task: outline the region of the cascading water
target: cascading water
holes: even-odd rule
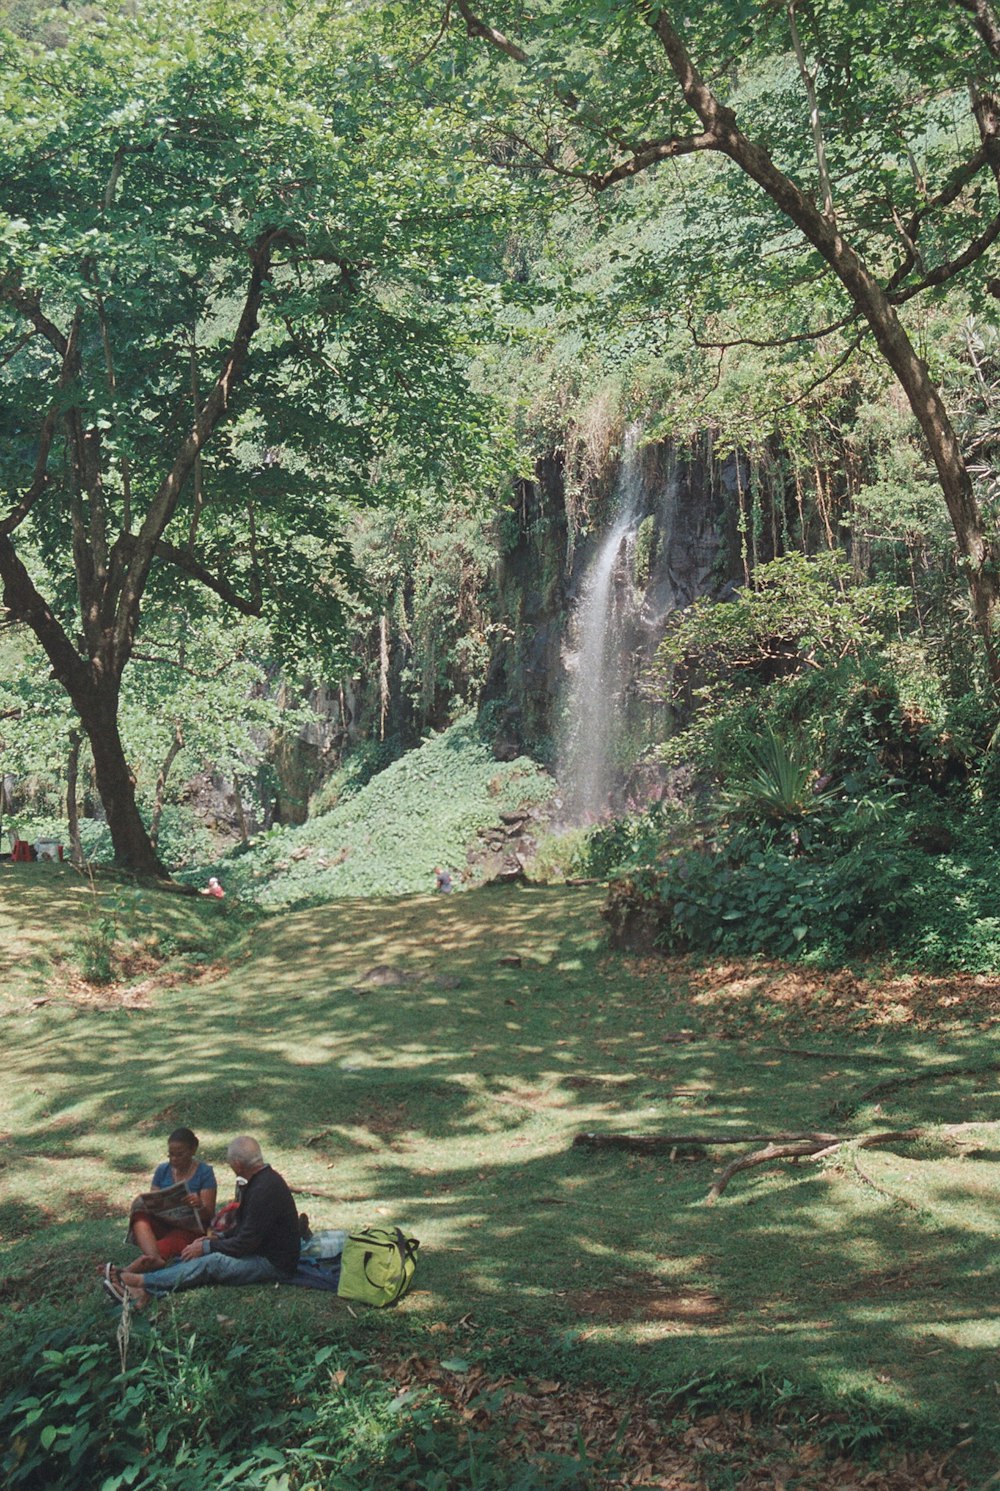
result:
[[[635,533],[641,520],[643,493],[638,427],[630,427],[625,437],[615,495],[616,514],[612,526],[600,544],[584,576],[572,631],[576,643],[566,660],[567,682],[557,770],[563,793],[567,822],[589,823],[607,813],[614,781],[617,728],[627,674],[621,646],[622,622],[633,590],[632,561]]]

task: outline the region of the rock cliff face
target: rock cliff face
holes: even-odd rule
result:
[[[502,640],[495,650],[482,703],[491,709],[499,754],[538,750],[564,770],[573,750],[564,743],[575,731],[590,739],[605,728],[618,786],[643,745],[662,736],[669,723],[667,706],[642,684],[670,615],[700,595],[723,591],[735,576],[738,542],[731,515],[737,482],[736,463],[714,464],[707,451],[678,453],[662,445],[625,444],[604,491],[595,496],[587,522],[568,512],[563,464],[555,454],[539,463],[534,481],[522,483],[517,502],[518,538],[499,561],[497,597]],[[599,624],[586,610],[595,603],[595,574],[599,570],[604,639],[581,639],[582,630]],[[574,673],[586,672],[586,690],[573,686]],[[603,723],[603,709],[610,711],[611,725]],[[596,810],[588,803],[583,817]]]
[[[670,723],[668,706],[643,682],[670,615],[704,593],[722,593],[740,572],[736,462],[715,462],[707,445],[679,453],[662,444],[624,440],[618,458],[585,485],[567,480],[563,453],[553,451],[538,461],[533,479],[518,483],[505,541],[478,607],[492,621],[493,648],[478,707],[499,759],[512,759],[524,751],[548,762],[562,776],[569,774],[567,741],[575,729],[587,741],[606,735],[607,772],[597,794],[617,806],[647,797],[650,783],[629,770],[645,746],[664,737]],[[418,720],[404,680],[421,665],[412,635],[397,625],[388,641],[374,632],[366,645],[368,660],[360,674],[312,697],[318,719],[298,740],[285,742],[273,762],[273,815],[277,821],[302,821],[310,793],[334,769],[345,752],[384,736],[398,750],[444,722],[450,707],[444,694],[439,712]],[[581,652],[581,616],[598,561],[605,566],[606,608],[599,666]],[[613,555],[606,547],[621,520],[624,503],[631,515]],[[582,671],[593,688],[588,699],[572,692]],[[588,803],[576,815],[585,819],[603,811],[601,804]]]

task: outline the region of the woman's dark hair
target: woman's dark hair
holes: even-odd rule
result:
[[[194,1150],[198,1148],[199,1140],[192,1130],[186,1127],[179,1127],[172,1132],[168,1137],[168,1143],[182,1143]]]

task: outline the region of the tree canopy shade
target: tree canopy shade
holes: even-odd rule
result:
[[[795,336],[805,341],[844,327],[870,339],[904,391],[933,460],[967,578],[995,689],[1000,687],[1000,658],[996,635],[1000,594],[1000,551],[995,520],[977,493],[948,409],[908,309],[917,299],[959,282],[971,305],[983,308],[1000,289],[996,247],[1000,231],[1000,24],[989,0],[923,0],[903,8],[893,0],[678,0],[549,0],[527,11],[512,0],[450,0],[442,14],[466,60],[467,89],[476,87],[467,38],[500,57],[486,121],[538,169],[600,193],[667,164],[706,162],[705,172],[689,176],[692,194],[720,194],[743,229],[744,283],[752,295],[779,297],[808,281],[823,287],[829,313]],[[705,327],[713,309],[711,252],[705,252],[705,282],[694,291]]]
[[[0,513],[0,578],[7,617],[31,627],[88,735],[118,862],[152,874],[161,869],[140,817],[117,722],[122,675],[136,645],[143,607],[167,594],[193,612],[209,591],[238,615],[264,616],[285,653],[329,658],[342,633],[342,605],[355,579],[343,534],[343,513],[353,503],[395,500],[409,486],[454,480],[453,464],[482,419],[462,375],[462,316],[470,263],[482,255],[504,192],[488,168],[465,169],[464,148],[436,111],[409,96],[401,74],[360,35],[350,4],[325,13],[322,28],[298,7],[165,1],[71,19],[64,43],[50,49],[0,33],[0,472],[6,497]]]

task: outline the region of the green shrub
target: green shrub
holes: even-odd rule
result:
[[[657,942],[667,950],[764,955],[834,964],[879,955],[902,965],[937,971],[989,972],[1000,968],[1000,930],[995,889],[1000,877],[997,824],[973,799],[937,799],[933,793],[843,796],[817,813],[809,839],[800,832],[741,825],[721,829],[713,840],[672,854],[662,864],[625,872],[611,891],[619,910],[629,903],[655,926]]]
[[[104,984],[112,982],[115,974],[115,955],[118,945],[118,920],[113,914],[106,913],[93,916],[78,941],[77,947],[80,972],[91,983]]]
[[[679,818],[678,811],[661,802],[653,804],[645,813],[628,815],[590,830],[579,855],[579,863],[581,871],[600,878],[627,867],[655,862],[659,858],[671,827]]]
[[[536,851],[531,863],[530,874],[533,881],[545,884],[559,883],[574,875],[590,873],[587,861],[587,851],[591,831],[584,828],[575,828],[545,835],[539,840]]]

